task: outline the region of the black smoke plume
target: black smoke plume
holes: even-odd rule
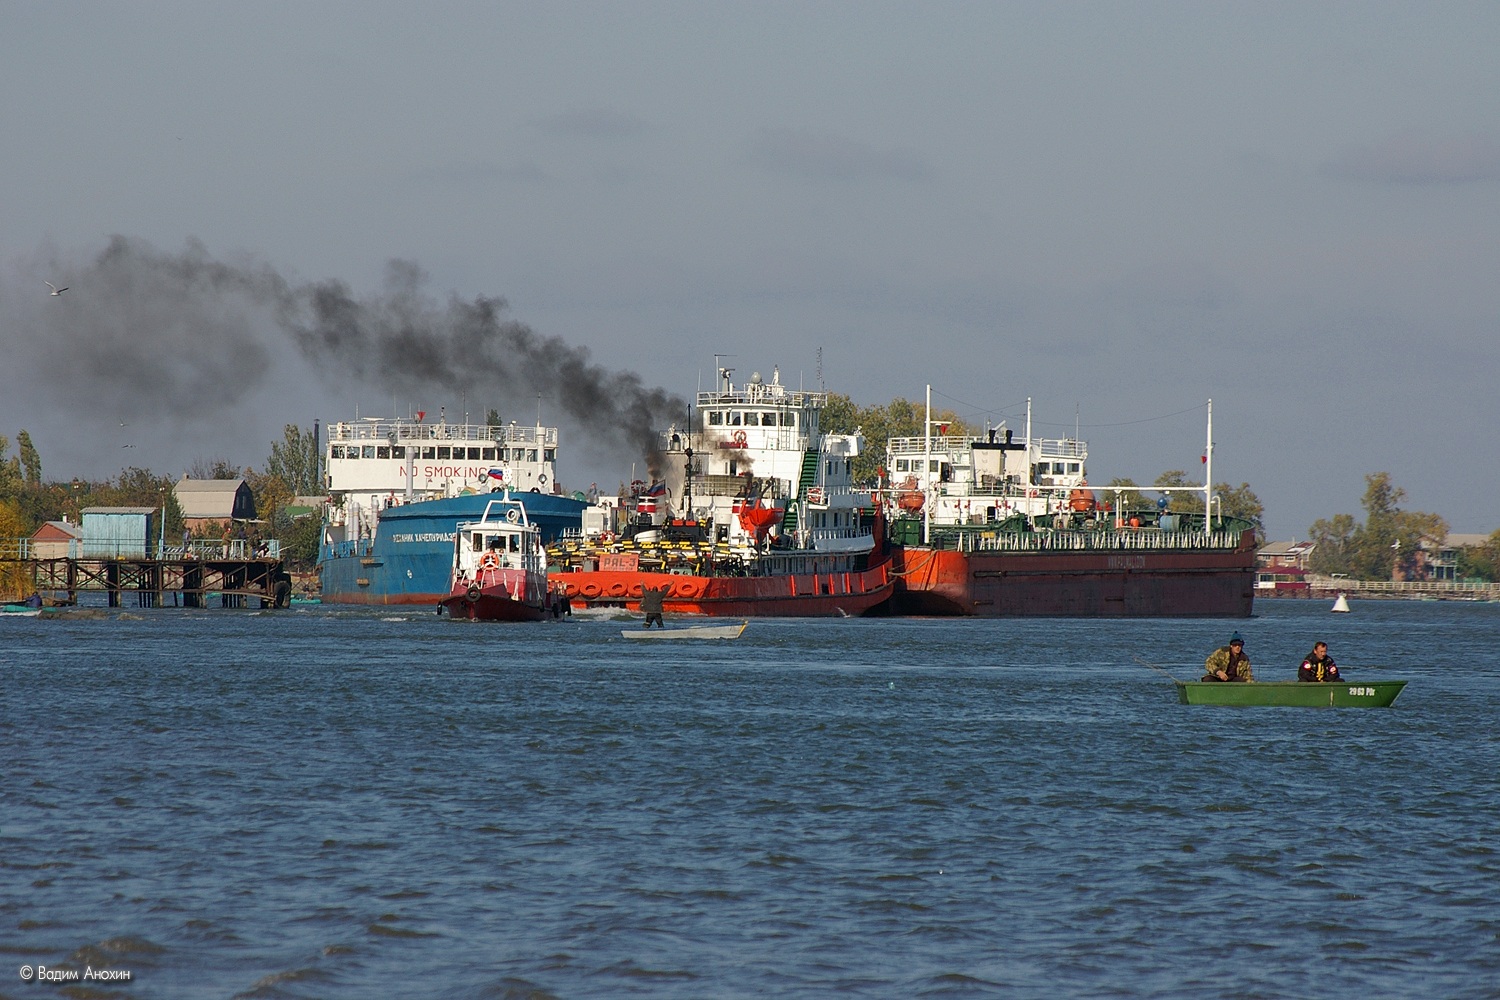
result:
[[[116,236],[95,259],[74,270],[50,262],[47,273],[67,273],[68,296],[33,311],[41,337],[29,338],[28,353],[70,391],[97,407],[125,416],[146,412],[194,419],[219,414],[264,384],[276,352],[291,343],[322,377],[355,381],[390,392],[483,393],[521,411],[540,394],[598,437],[629,448],[650,461],[660,429],[685,413],[685,402],[627,372],[612,372],[590,362],[587,349],[539,335],[525,324],[506,317],[506,300],[494,297],[440,301],[424,291],[429,277],[412,262],[392,261],[383,292],[358,298],[343,281],[296,284],[255,258],[228,263],[214,258],[196,241],[180,254],[164,254],[142,241]]]

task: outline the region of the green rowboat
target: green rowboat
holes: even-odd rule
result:
[[[1316,707],[1389,707],[1408,682],[1396,681],[1317,683],[1290,681],[1244,683],[1228,682],[1193,682],[1175,681],[1181,704],[1197,705]]]

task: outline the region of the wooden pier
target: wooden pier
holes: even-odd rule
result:
[[[223,608],[247,608],[253,600],[262,608],[286,608],[291,602],[292,582],[280,559],[269,557],[243,558],[169,557],[161,558],[140,557],[78,558],[36,558],[24,560],[37,593],[74,604],[81,592],[105,592],[109,607],[123,607],[129,595],[137,607],[209,607],[213,601]]]

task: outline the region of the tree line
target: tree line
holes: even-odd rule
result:
[[[117,476],[101,480],[75,478],[65,481],[43,479],[41,458],[25,429],[18,433],[14,455],[8,437],[0,434],[0,540],[30,537],[43,523],[67,518],[77,525],[84,507],[129,506],[163,508],[165,537],[176,539],[183,536],[184,520],[173,489],[177,480],[135,467],[124,468]],[[323,494],[317,441],[311,431],[286,424],[282,441],[274,442],[263,469],[240,467],[224,459],[198,460],[186,471],[194,479],[246,480],[254,495],[256,511],[250,534],[280,540],[283,554],[294,568],[310,568],[316,561],[321,524],[319,516],[293,518],[286,508],[294,497]],[[193,537],[211,537],[206,529]]]
[[[1316,544],[1308,568],[1326,575],[1341,574],[1359,580],[1413,579],[1419,577],[1424,541],[1444,542],[1449,532],[1449,524],[1439,514],[1405,510],[1400,506],[1407,493],[1395,485],[1389,472],[1379,472],[1366,475],[1366,489],[1362,501],[1366,519],[1359,523],[1352,514],[1339,514],[1315,521],[1309,530],[1309,540]],[[1482,545],[1457,549],[1456,575],[1463,579],[1494,581],[1500,578],[1500,530],[1495,531]]]

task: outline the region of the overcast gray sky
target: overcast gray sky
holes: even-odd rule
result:
[[[463,375],[466,339],[451,317],[508,303],[494,323],[613,392],[620,372],[688,398],[726,353],[741,377],[779,365],[784,381],[809,386],[821,382],[865,405],[924,394],[972,421],[1021,421],[1028,395],[1044,434],[1083,433],[1093,482],[1202,468],[1205,400],[1214,399],[1215,477],[1258,492],[1272,538],[1304,537],[1313,519],[1359,509],[1366,473],[1390,471],[1414,508],[1443,514],[1456,532],[1500,529],[1496,491],[1500,300],[1500,5],[1492,3],[331,3],[0,3],[0,434],[32,433],[49,478],[112,475],[128,464],[176,475],[198,458],[262,466],[283,425],[446,408],[562,424],[564,485],[616,484],[640,458],[554,378],[493,377],[499,358]],[[312,290],[333,289],[379,320],[379,333],[355,337],[301,314]],[[403,330],[431,323],[423,349],[448,354],[435,370],[401,354]]]

